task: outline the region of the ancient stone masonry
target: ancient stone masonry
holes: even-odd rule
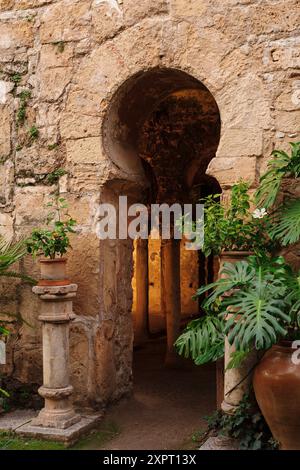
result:
[[[126,194],[135,202],[149,190],[150,153],[146,159],[143,150],[157,149],[152,126],[154,114],[168,103],[175,111],[179,97],[189,91],[191,110],[202,92],[200,117],[194,126],[206,135],[200,143],[191,132],[186,140],[196,155],[194,160],[188,154],[186,165],[181,167],[184,183],[190,190],[197,177],[201,183],[205,171],[219,183],[224,191],[240,178],[248,179],[254,189],[274,147],[286,148],[289,141],[300,141],[300,6],[297,0],[0,0],[0,231],[8,237],[19,236],[44,223],[45,205],[51,192],[58,190],[69,201],[71,215],[78,220],[78,236],[74,237],[68,263],[69,278],[79,286],[74,306],[75,317],[70,332],[71,381],[76,402],[96,408],[131,391],[131,369],[133,333],[131,315],[132,242],[125,240],[99,240],[96,234],[98,219],[97,207],[100,201],[114,202],[119,194]],[[38,301],[29,288],[18,283],[1,287],[2,310],[22,315],[27,323],[14,323],[15,334],[10,339],[6,372],[25,382],[42,383],[41,331],[38,319]],[[27,258],[19,269],[38,276],[38,263]],[[212,137],[210,124],[220,118],[221,124]],[[150,131],[153,139],[145,148],[144,137]],[[216,107],[207,109],[204,95]]]

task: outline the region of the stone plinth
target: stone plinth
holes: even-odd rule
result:
[[[227,366],[231,359],[231,355],[235,350],[234,346],[231,346],[226,337],[225,342],[224,370],[225,368],[224,381],[224,399],[221,405],[223,411],[228,414],[234,414],[240,403],[245,393],[248,393],[250,387],[252,382],[252,375],[257,359],[257,351],[255,350],[248,354],[239,367],[232,368],[228,369]]]
[[[37,412],[34,410],[25,410],[17,410],[7,413],[0,417],[0,432],[11,432],[21,436],[35,438],[57,441],[62,442],[67,446],[74,444],[81,436],[97,426],[103,415],[102,413],[81,415],[81,420],[65,429],[49,427],[37,426],[33,424],[36,418]]]
[[[38,318],[42,321],[43,351],[43,385],[39,390],[39,394],[45,399],[45,405],[38,415],[31,423],[32,426],[39,426],[49,428],[66,429],[80,421],[81,417],[74,411],[71,398],[73,389],[69,382],[69,324],[73,317],[72,300],[76,296],[77,284],[70,284],[65,286],[37,286],[33,287],[33,292],[41,298],[41,313]]]

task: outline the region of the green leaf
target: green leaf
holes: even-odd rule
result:
[[[197,365],[216,360],[224,355],[224,332],[223,334],[224,326],[223,321],[217,317],[212,315],[207,315],[189,323],[185,331],[180,335],[175,344],[178,353],[186,358],[191,357]]]

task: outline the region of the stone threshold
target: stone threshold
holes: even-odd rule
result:
[[[19,436],[62,442],[68,446],[72,445],[80,438],[98,425],[103,417],[103,413],[81,415],[81,420],[73,425],[66,429],[50,428],[31,425],[32,420],[37,416],[38,412],[33,410],[15,410],[0,417],[0,432],[12,432]]]

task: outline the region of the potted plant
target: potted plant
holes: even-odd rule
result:
[[[300,449],[300,430],[299,426],[300,414],[300,395],[298,391],[300,383],[300,366],[295,349],[300,343],[293,343],[300,339],[300,272],[292,282],[287,283],[289,290],[286,295],[294,300],[288,313],[291,321],[287,333],[281,341],[268,350],[254,371],[254,387],[257,400],[274,436],[280,441],[282,449]],[[273,158],[269,163],[267,173],[262,176],[260,186],[256,194],[256,199],[262,202],[274,211],[273,220],[273,226],[269,234],[281,243],[282,247],[293,246],[295,251],[295,245],[300,239],[300,197],[299,188],[300,166],[300,142],[291,143],[291,154],[277,150],[273,152]]]
[[[270,377],[270,371],[275,371],[274,364],[279,365],[279,354],[282,360],[282,344],[272,347],[282,340],[300,338],[300,273],[295,274],[283,257],[272,258],[267,256],[251,256],[246,260],[224,264],[221,277],[214,283],[200,288],[196,294],[210,293],[203,303],[206,315],[190,323],[175,344],[179,354],[192,358],[197,365],[221,358],[224,354],[225,336],[234,348],[228,368],[238,368],[254,349],[262,354],[268,348],[270,352],[255,370],[254,387],[258,403],[275,439],[281,443],[281,448],[300,448],[300,367],[293,365],[286,369],[282,366],[287,366],[286,355],[280,366],[280,375]],[[292,414],[287,415],[287,409],[291,400],[293,404]]]
[[[287,264],[283,257],[268,256],[264,244],[261,250],[257,245],[256,255],[234,264],[225,263],[221,271],[221,276],[215,283],[202,287],[197,291],[197,295],[209,294],[202,305],[207,315],[188,324],[187,330],[178,338],[176,345],[179,353],[192,357],[197,365],[223,356],[225,337],[233,348],[228,368],[239,367],[254,349],[262,354],[267,351],[255,369],[254,376],[254,387],[257,400],[275,439],[279,441],[282,449],[300,449],[300,393],[300,364],[292,359],[295,354],[292,341],[300,339],[300,275]],[[300,143],[293,143],[291,155],[281,151],[273,151],[274,158],[269,164],[267,173],[262,176],[255,198],[257,203],[266,207],[258,212],[260,217],[268,211],[268,219],[266,227],[267,238],[279,244],[277,248],[297,243],[300,238],[300,202],[290,190],[287,196],[282,196],[280,192],[287,179],[291,182],[299,182],[300,168]]]
[[[66,275],[66,267],[67,259],[63,256],[71,246],[69,236],[70,233],[75,233],[74,229],[76,222],[67,212],[68,206],[65,199],[56,196],[46,205],[51,209],[47,217],[46,223],[47,227],[33,230],[30,237],[27,241],[27,252],[34,256],[44,256],[40,259],[41,279],[38,285],[66,285],[70,283]]]
[[[259,208],[249,194],[249,183],[242,181],[232,186],[228,199],[223,199],[221,194],[211,195],[200,200],[204,206],[204,236],[202,250],[205,256],[219,256],[219,277],[226,275],[222,269],[224,263],[229,262],[234,263],[240,260],[245,259],[250,255],[267,253],[275,249],[275,244],[271,239],[268,233],[271,223],[270,218],[265,208]],[[217,407],[225,407],[224,396],[224,360],[217,360]],[[251,368],[251,364],[249,360],[249,368]],[[228,355],[226,352],[226,361]]]
[[[267,252],[274,249],[274,244],[269,237],[268,232],[270,225],[270,221],[266,209],[257,207],[251,198],[249,192],[249,183],[242,181],[232,186],[228,201],[222,199],[221,194],[211,195],[201,200],[204,205],[204,237],[202,251],[206,257],[212,254],[220,257],[220,261],[221,267],[224,262],[234,262],[255,253]]]

